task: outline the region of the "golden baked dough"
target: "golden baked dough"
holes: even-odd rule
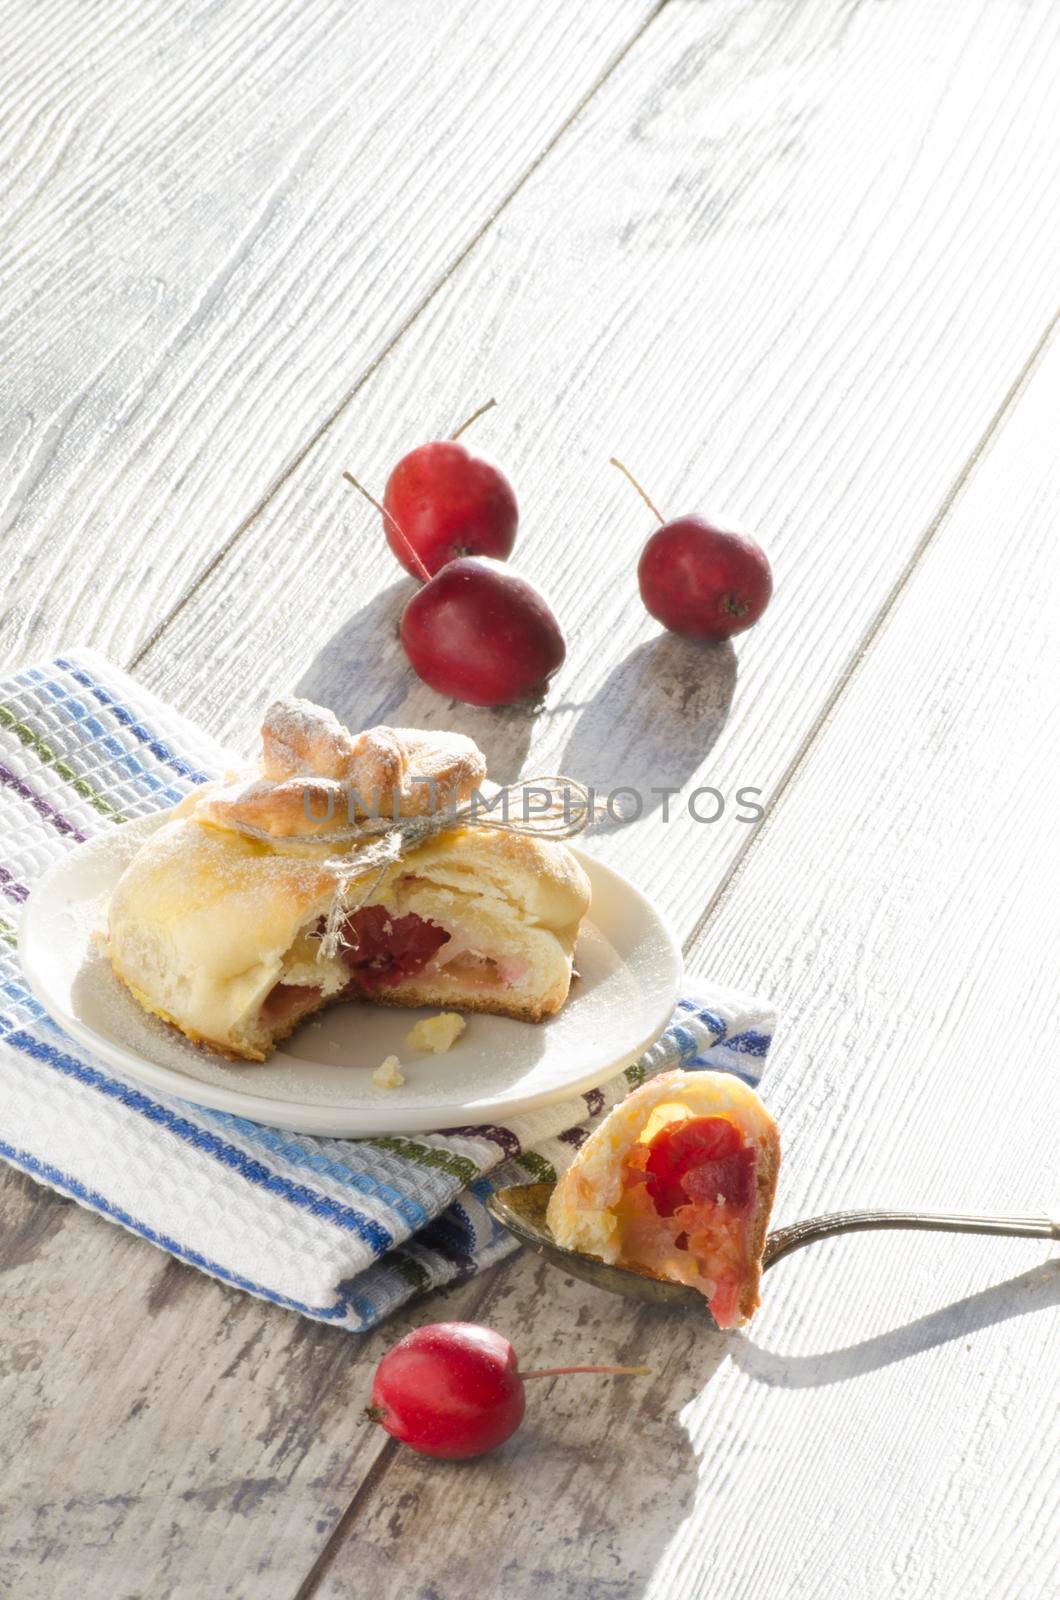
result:
[[[652,1078],[617,1104],[584,1144],[553,1190],[547,1223],[559,1244],[609,1262],[696,1287],[703,1293],[719,1326],[729,1328],[747,1320],[758,1306],[762,1255],[780,1162],[779,1130],[755,1092],[732,1074],[677,1069]]]
[[[571,853],[557,842],[469,825],[435,835],[383,868],[357,868],[366,841],[335,837],[367,815],[414,817],[469,800],[486,773],[481,751],[462,735],[376,728],[354,737],[329,713],[303,700],[274,703],[265,717],[261,772],[192,792],[141,848],[114,889],[109,914],[109,947],[114,970],[143,1006],[196,1040],[230,1056],[259,1061],[307,1015],[340,998],[487,1011],[535,1022],[555,1013],[568,997],[577,928],[589,905],[589,881]],[[324,926],[337,901],[343,917],[338,948],[325,950]]]

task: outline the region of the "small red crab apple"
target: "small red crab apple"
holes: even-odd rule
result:
[[[623,464],[612,457],[612,464],[626,475],[661,523],[645,544],[638,565],[638,582],[645,608],[669,630],[702,641],[720,641],[749,628],[760,619],[770,599],[773,586],[771,568],[764,551],[748,533],[718,525],[695,513],[667,522]]]
[[[541,701],[549,681],[565,659],[566,645],[558,623],[543,596],[527,581],[500,562],[480,557],[465,557],[449,562],[411,597],[400,619],[400,638],[408,660],[419,677],[437,692],[470,704],[489,707]]]
[[[651,1371],[647,1367],[571,1366],[519,1373],[516,1353],[507,1339],[488,1327],[462,1322],[428,1324],[406,1335],[384,1355],[376,1371],[367,1416],[418,1453],[451,1461],[479,1456],[505,1442],[519,1427],[525,1411],[525,1380],[574,1373],[642,1375]]]
[[[446,490],[448,466],[436,472],[425,452],[464,451],[451,441],[423,446],[398,464],[387,487],[387,503],[382,504],[347,470],[342,476],[382,515],[389,544],[406,570],[421,580],[421,587],[407,603],[400,622],[400,639],[416,674],[436,692],[476,706],[537,705],[567,652],[561,628],[546,601],[534,586],[494,558],[511,552],[517,518],[514,497],[502,476],[490,468],[511,499],[511,517],[490,517],[478,522],[449,515],[457,501]],[[423,457],[416,471],[417,492],[406,499],[390,494],[393,483],[413,457]],[[413,512],[407,527],[400,518]],[[449,537],[457,523],[462,531]]]
[[[383,496],[383,522],[386,539],[400,564],[416,578],[433,577],[446,562],[462,556],[476,555],[504,560],[511,554],[518,524],[518,506],[512,486],[502,472],[491,463],[470,453],[458,439],[468,426],[497,402],[491,400],[465,421],[449,439],[433,441],[417,447],[402,457],[391,471]]]

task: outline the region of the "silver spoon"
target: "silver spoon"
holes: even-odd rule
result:
[[[486,1207],[495,1221],[556,1266],[609,1292],[656,1304],[696,1307],[712,1321],[703,1296],[690,1286],[658,1279],[636,1269],[612,1265],[556,1244],[545,1217],[554,1185],[534,1184],[503,1188],[486,1197]],[[910,1229],[1012,1236],[1060,1240],[1060,1223],[1044,1217],[1001,1217],[880,1210],[838,1212],[796,1222],[768,1233],[763,1256],[763,1271],[794,1251],[819,1240],[844,1233],[877,1229]]]

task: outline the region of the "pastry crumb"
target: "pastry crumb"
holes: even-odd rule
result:
[[[439,1053],[447,1052],[467,1027],[466,1019],[456,1012],[444,1012],[417,1022],[406,1036],[406,1043],[410,1048]]]
[[[405,1082],[399,1058],[393,1054],[386,1057],[374,1071],[372,1075],[372,1081],[376,1086],[386,1089],[395,1089],[401,1087]]]

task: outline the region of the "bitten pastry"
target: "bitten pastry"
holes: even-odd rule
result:
[[[265,716],[260,774],[193,791],[142,846],[115,887],[109,911],[109,949],[114,970],[142,1005],[198,1042],[233,1057],[259,1061],[304,1018],[335,1000],[356,999],[491,1012],[536,1023],[557,1012],[568,996],[575,938],[589,903],[589,882],[571,852],[555,841],[468,825],[436,833],[382,868],[357,866],[374,841],[340,837],[366,817],[420,817],[468,801],[485,777],[485,759],[472,741],[457,734],[378,728],[351,736],[329,712],[304,701],[277,701]]]
[[[755,1092],[731,1074],[674,1070],[649,1080],[615,1107],[587,1140],[552,1192],[547,1221],[557,1243],[608,1262],[695,1287],[705,1296],[718,1327],[730,1328],[748,1320],[758,1306],[762,1256],[781,1155],[777,1127]]]

